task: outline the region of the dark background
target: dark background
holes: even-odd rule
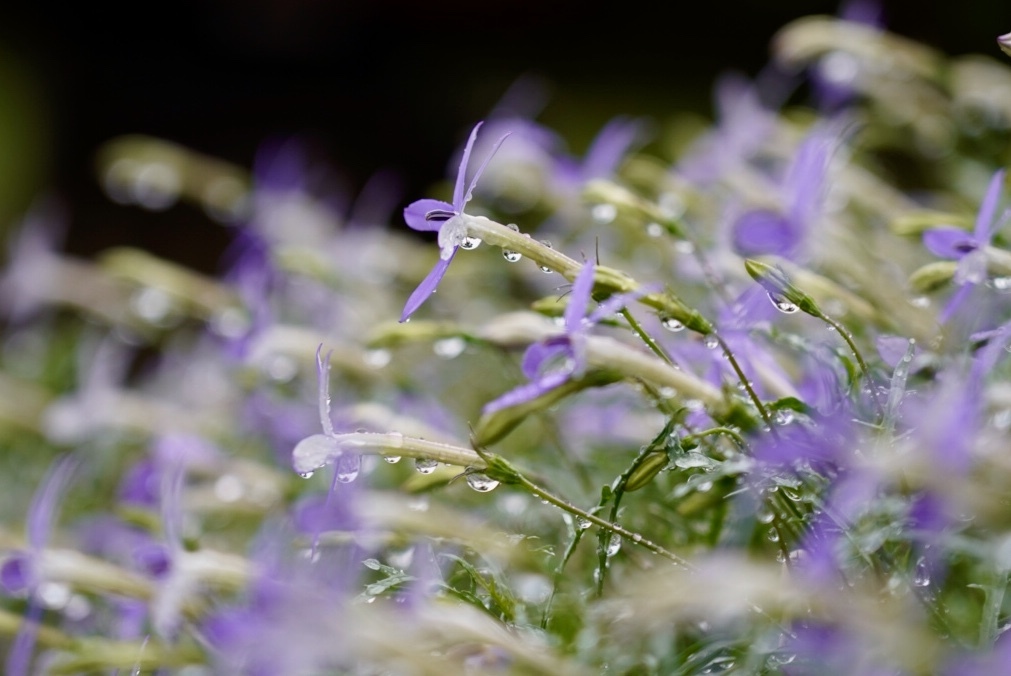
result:
[[[839,3],[809,0],[667,3],[661,14],[643,2],[590,3],[567,0],[550,3],[516,0],[471,3],[455,0],[350,2],[335,0],[204,0],[200,2],[136,3],[128,8],[41,2],[0,10],[0,217],[9,222],[43,189],[61,196],[69,212],[69,249],[84,256],[118,243],[139,246],[211,271],[230,235],[196,209],[180,204],[161,214],[111,204],[99,190],[93,167],[95,150],[106,140],[133,131],[158,136],[249,167],[259,144],[270,136],[298,134],[311,139],[314,150],[340,170],[354,191],[378,168],[395,168],[405,179],[404,200],[420,197],[428,184],[446,175],[447,158],[471,124],[482,118],[519,74],[537,74],[552,83],[551,98],[540,119],[561,132],[578,152],[605,121],[618,113],[663,117],[684,108],[708,112],[713,77],[730,68],[754,74],[767,60],[769,39],[785,22],[810,13],[835,13]],[[990,0],[967,0],[956,3],[885,2],[886,27],[951,53],[984,52],[1000,58],[993,38],[1011,29],[1011,6]]]

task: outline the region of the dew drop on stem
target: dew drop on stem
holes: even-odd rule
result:
[[[485,474],[478,472],[471,472],[466,475],[466,482],[472,489],[478,492],[489,492],[493,490],[498,486],[500,482],[489,477]]]
[[[612,534],[609,539],[605,550],[606,555],[609,557],[616,555],[620,551],[622,544],[622,539],[620,535],[616,534]]]
[[[685,329],[685,325],[680,321],[672,317],[666,317],[661,320],[661,326],[666,330],[672,332],[679,332]]]
[[[418,472],[422,474],[430,474],[434,472],[438,465],[438,461],[430,458],[418,458],[415,462],[415,466]]]

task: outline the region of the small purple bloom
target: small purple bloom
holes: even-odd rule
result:
[[[800,145],[784,176],[781,191],[784,208],[781,213],[763,209],[752,210],[743,214],[734,225],[733,234],[734,248],[743,255],[774,254],[793,257],[802,249],[805,239],[819,218],[827,188],[828,169],[833,154],[840,141],[837,131],[831,129],[814,131]]]
[[[466,184],[466,175],[471,152],[477,137],[477,133],[483,123],[479,122],[472,131],[465,148],[457,175],[452,203],[431,199],[417,200],[404,209],[404,218],[410,228],[419,231],[438,231],[438,240],[441,251],[439,262],[409,297],[399,321],[405,322],[436,289],[461,244],[466,239],[466,230],[457,217],[463,214],[466,203],[470,200],[477,183],[486,166],[508,134],[501,137],[475,173],[469,184]]]
[[[997,230],[1006,223],[1010,212],[1005,212],[998,223],[994,222],[1005,176],[1005,170],[1001,169],[993,175],[979,210],[972,235],[952,226],[943,226],[926,230],[923,235],[923,243],[930,252],[939,257],[959,261],[954,280],[960,287],[943,310],[940,316],[942,323],[946,322],[964,301],[974,287],[985,280],[987,272],[987,262],[985,250]]]
[[[40,489],[35,495],[29,508],[26,525],[27,551],[15,553],[0,566],[0,580],[6,592],[13,593],[27,591],[32,594],[25,615],[25,619],[18,631],[6,660],[4,673],[16,675],[29,673],[30,662],[42,609],[33,592],[40,581],[37,568],[38,558],[49,537],[60,501],[63,497],[72,475],[78,464],[76,458],[68,455],[56,463],[44,479]]]
[[[599,305],[593,312],[587,313],[593,287],[595,265],[587,261],[574,281],[571,294],[564,313],[564,333],[530,345],[524,356],[522,370],[531,382],[518,387],[490,402],[484,408],[485,414],[532,400],[573,378],[578,378],[584,373],[587,363],[585,354],[587,335],[592,327],[624,306],[632,300],[651,291],[644,288],[630,293],[614,295]]]

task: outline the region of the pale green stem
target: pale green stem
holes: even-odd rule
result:
[[[533,483],[521,475],[517,475],[521,485],[533,494],[545,501],[614,534],[618,535],[627,540],[690,570],[694,569],[692,565],[682,558],[639,534],[625,528],[616,523],[612,523],[574,505],[554,495],[545,489]]]

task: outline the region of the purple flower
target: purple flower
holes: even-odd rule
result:
[[[781,212],[759,209],[746,212],[736,222],[733,229],[733,241],[736,251],[747,256],[766,254],[774,254],[793,257],[802,249],[805,238],[819,218],[827,187],[827,174],[832,155],[839,143],[839,136],[833,129],[813,131],[800,145],[784,176],[780,193],[784,207]]]
[[[27,674],[42,611],[42,607],[33,592],[39,583],[38,559],[49,537],[60,501],[64,495],[71,477],[78,464],[76,458],[69,456],[57,462],[44,479],[40,489],[35,495],[29,508],[26,525],[27,551],[15,553],[0,566],[0,585],[8,594],[26,591],[31,594],[25,618],[11,647],[5,663],[5,673],[13,675]]]
[[[1008,212],[995,224],[995,216],[1005,176],[1005,170],[1001,169],[993,175],[979,210],[972,235],[961,229],[949,226],[943,226],[926,230],[923,235],[923,243],[930,252],[942,258],[957,260],[958,266],[955,276],[955,282],[961,287],[955,294],[943,310],[940,316],[942,323],[946,322],[964,301],[974,287],[985,280],[987,271],[986,249],[995,233],[1007,220]]]
[[[630,293],[614,295],[598,306],[593,312],[587,313],[593,287],[595,265],[587,261],[574,281],[571,294],[564,313],[564,333],[530,345],[524,356],[522,370],[531,382],[516,388],[487,404],[484,408],[485,414],[532,400],[573,378],[578,378],[584,373],[587,363],[585,354],[587,335],[592,327],[621,308],[632,300],[652,291],[646,287]]]
[[[452,203],[431,199],[417,200],[404,209],[404,218],[410,228],[419,231],[437,231],[441,251],[440,260],[410,296],[403,311],[400,321],[405,322],[436,289],[461,244],[466,240],[466,229],[459,218],[464,212],[464,207],[470,199],[478,181],[486,166],[508,134],[501,136],[467,185],[466,176],[471,151],[476,140],[478,131],[483,123],[479,122],[472,131],[465,148],[457,175]]]

